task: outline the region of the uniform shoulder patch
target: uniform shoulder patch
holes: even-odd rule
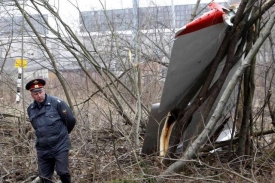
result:
[[[59,103],[61,103],[62,100],[58,98],[55,98],[55,100]]]

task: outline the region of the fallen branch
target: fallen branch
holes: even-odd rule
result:
[[[39,183],[40,181],[40,180],[39,176],[35,178],[31,183]]]
[[[10,114],[0,113],[0,119],[7,118],[5,117],[10,117],[21,118],[18,116]]]

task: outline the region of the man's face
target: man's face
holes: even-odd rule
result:
[[[31,95],[35,101],[40,103],[44,101],[45,99],[45,92],[43,88],[41,89],[43,90],[36,92],[31,92]]]

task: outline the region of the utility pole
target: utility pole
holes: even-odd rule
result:
[[[138,3],[139,0],[132,0],[133,4],[133,27],[132,34],[133,42],[133,46],[135,53],[135,57],[134,62],[136,63],[138,62],[137,57],[137,51],[139,47],[138,42],[139,32],[138,32],[139,30],[138,9],[139,4],[138,6],[139,1]]]
[[[136,93],[137,101],[136,119],[135,134],[134,136],[136,148],[138,148],[140,144],[139,141],[139,130],[141,118],[141,79],[139,65],[140,60],[139,43],[139,15],[138,11],[139,7],[139,0],[132,0],[133,4],[133,44],[132,42],[135,55],[134,58],[133,68],[134,84],[134,88]]]
[[[175,22],[176,16],[175,15],[175,11],[174,0],[171,0],[171,6],[172,18],[171,16],[172,20],[172,23],[171,21],[172,27],[173,32],[175,32],[176,23]]]

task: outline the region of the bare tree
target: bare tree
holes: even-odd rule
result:
[[[157,21],[162,12],[146,12],[139,21],[146,28],[138,30],[140,44],[138,50],[133,46],[131,32],[134,23],[124,17],[129,16],[126,10],[124,16],[110,13],[102,1],[102,11],[93,10],[95,15],[93,20],[87,20],[86,14],[78,7],[77,3],[67,1],[79,15],[79,21],[80,25],[76,28],[70,26],[60,14],[58,6],[48,1],[29,0],[25,5],[20,1],[16,0],[9,7],[15,8],[14,16],[5,4],[1,4],[4,12],[8,13],[13,19],[14,25],[19,24],[15,16],[19,15],[24,18],[25,33],[17,34],[16,29],[12,29],[1,41],[0,47],[2,55],[0,75],[0,109],[0,120],[12,117],[19,121],[12,124],[16,127],[20,126],[21,130],[13,142],[14,147],[19,147],[22,155],[24,148],[33,153],[32,144],[28,140],[33,139],[31,130],[27,124],[22,125],[22,120],[21,114],[25,111],[19,105],[11,104],[13,98],[9,93],[16,94],[15,81],[16,70],[8,68],[8,64],[19,55],[12,55],[20,51],[14,44],[21,44],[17,35],[24,37],[25,44],[23,56],[30,60],[29,65],[38,65],[40,70],[44,69],[55,76],[47,82],[48,92],[55,92],[61,97],[65,97],[78,119],[78,125],[73,139],[78,148],[73,149],[72,153],[74,158],[73,165],[80,175],[89,175],[88,180],[106,180],[102,173],[117,171],[119,175],[130,169],[122,163],[134,160],[133,170],[137,170],[142,180],[147,179],[146,175],[159,173],[146,172],[150,162],[143,166],[144,161],[138,155],[139,147],[142,143],[143,133],[147,124],[147,119],[150,114],[149,109],[152,103],[159,102],[165,75],[161,72],[169,66],[171,46],[171,39],[174,33],[168,26],[171,20]],[[273,133],[263,123],[266,117],[271,118],[274,125],[274,99],[272,93],[274,70],[272,64],[265,71],[265,95],[263,103],[258,112],[253,111],[253,105],[258,92],[255,82],[257,67],[256,55],[267,58],[274,49],[271,31],[274,24],[274,13],[270,10],[274,4],[274,0],[262,1],[242,0],[234,20],[234,26],[229,29],[215,58],[198,79],[186,96],[179,103],[179,108],[170,111],[176,120],[169,143],[168,152],[163,162],[168,168],[162,172],[158,169],[160,173],[157,181],[162,182],[173,172],[180,172],[187,163],[199,156],[201,152],[217,146],[208,143],[210,138],[217,131],[217,121],[221,119],[221,114],[232,91],[239,84],[238,102],[234,122],[239,132],[237,136],[232,138],[230,142],[225,142],[226,147],[231,144],[230,151],[240,156],[253,154],[254,140]],[[189,146],[187,150],[176,157],[176,149],[194,114],[199,108],[202,112],[199,124],[203,126],[205,119],[209,119],[208,123]],[[238,64],[240,57],[244,59],[225,90],[214,112],[211,111],[229,73]],[[218,79],[213,83],[214,75],[220,62],[226,59],[222,73]],[[187,20],[193,20],[197,14],[201,13],[200,4],[198,0],[191,17]],[[261,47],[265,40],[270,35],[268,51]],[[32,100],[28,95],[24,95],[24,101],[21,105],[26,105]],[[84,171],[77,169],[81,163],[90,168]],[[261,115],[262,119],[261,129],[256,131],[257,127]],[[35,168],[34,163],[30,163],[30,171]],[[44,33],[39,30],[40,26],[49,33]],[[6,169],[4,177],[10,174],[9,169]],[[104,162],[106,157],[111,157],[109,162]],[[50,23],[48,15],[55,21]],[[127,31],[123,31],[120,27],[127,27]],[[265,113],[267,106],[270,114]],[[251,179],[240,176],[244,179],[249,181]],[[155,170],[158,165],[153,164]],[[25,77],[30,73],[25,72]],[[192,104],[187,106],[192,99]],[[100,18],[106,21],[100,22]],[[5,101],[1,99],[5,95]],[[270,60],[274,62],[273,56]]]

